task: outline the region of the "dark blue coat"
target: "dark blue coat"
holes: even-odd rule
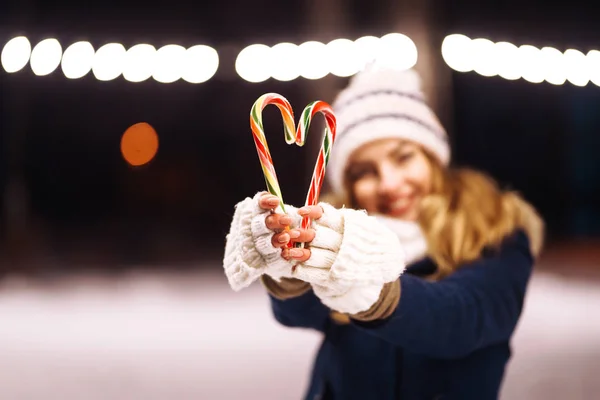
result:
[[[391,317],[383,321],[364,323],[353,321],[349,324],[337,324],[330,316],[330,312],[311,291],[299,297],[283,301],[270,297],[275,318],[284,326],[310,328],[323,332],[325,337],[314,364],[311,381],[305,399],[366,400],[389,400],[393,399],[416,400],[436,399],[479,400],[497,399],[507,363],[511,354],[509,342],[519,318],[533,263],[525,233],[518,232],[505,240],[499,251],[486,253],[481,259],[464,266],[448,277],[438,282],[429,282],[421,278],[437,268],[429,258],[409,266],[401,278],[401,292],[400,303]]]

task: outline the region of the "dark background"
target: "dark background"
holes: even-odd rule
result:
[[[397,30],[391,10],[394,1],[346,1],[346,25],[314,28],[318,7],[306,1],[163,2],[159,3],[103,1],[72,2],[15,0],[0,3],[0,43],[23,33],[33,44],[46,37],[56,37],[64,46],[79,40],[89,40],[96,49],[107,42],[122,42],[126,48],[137,43],[194,45],[207,44],[219,50],[220,68],[212,79],[196,86],[182,81],[164,85],[151,80],[135,84],[121,78],[108,82],[97,81],[91,73],[82,79],[66,80],[59,70],[46,77],[35,77],[28,66],[15,75],[0,71],[0,199],[3,209],[0,234],[2,270],[41,271],[40,264],[30,260],[44,260],[45,268],[69,270],[95,265],[117,270],[133,265],[160,266],[192,266],[202,257],[220,257],[235,202],[265,187],[248,124],[248,114],[253,101],[264,92],[280,92],[297,108],[313,99],[306,81],[248,83],[236,76],[233,67],[237,53],[252,42],[273,45],[281,41],[328,40],[338,37],[380,36]],[[531,83],[452,72],[452,119],[443,120],[452,138],[454,163],[483,169],[533,202],[546,220],[550,241],[583,240],[600,236],[600,162],[596,152],[600,149],[600,89],[591,82],[585,87]],[[447,34],[457,33],[515,43],[587,51],[600,47],[596,8],[591,2],[550,3],[527,1],[432,1],[436,25],[435,35],[440,44]],[[270,144],[287,202],[298,204],[303,201],[314,154],[284,145],[283,141],[271,139]],[[133,168],[124,162],[119,149],[121,135],[132,123],[146,121],[156,129],[161,144],[156,158],[146,166]],[[264,112],[268,131],[280,131],[277,111]],[[330,76],[310,85],[329,84],[342,89],[348,79]],[[20,193],[14,207],[7,204],[11,193]]]

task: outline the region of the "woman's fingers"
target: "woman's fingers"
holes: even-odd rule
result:
[[[286,248],[282,250],[282,257],[287,260],[293,260],[303,262],[309,259],[311,255],[310,249],[302,248]]]
[[[271,214],[266,217],[265,221],[267,228],[272,230],[279,231],[284,229],[292,223],[292,218],[285,214]]]
[[[271,241],[273,246],[277,248],[281,248],[286,247],[290,240],[290,236],[288,231],[274,234]]]
[[[259,199],[259,207],[264,210],[270,210],[276,208],[279,204],[279,198],[267,192],[263,192],[263,193]]]
[[[267,228],[276,231],[280,231],[284,229],[292,223],[292,218],[285,214],[280,214],[274,213],[267,216],[265,221]],[[272,210],[278,207],[280,203],[279,198],[267,192],[263,192],[259,200],[259,207],[264,210]]]
[[[311,219],[318,219],[322,217],[324,212],[322,207],[318,205],[314,205],[312,206],[305,206],[299,209],[298,210],[298,214],[305,218],[307,216]]]
[[[316,231],[310,228],[306,229],[296,228],[298,229],[293,229],[289,232],[291,240],[296,243],[308,243],[314,240],[316,235]]]
[[[292,221],[291,217],[285,214],[280,214],[274,213],[266,217],[266,225],[268,229],[280,231],[291,225]],[[280,205],[280,201],[278,197],[273,195],[268,192],[263,192],[259,200],[259,207],[264,210],[272,210],[276,208]],[[304,206],[298,210],[298,214],[303,217],[307,217],[313,220],[320,219],[323,215],[323,208],[317,204],[312,206]],[[308,242],[314,239],[314,232],[302,231],[298,237],[290,237],[296,242]]]

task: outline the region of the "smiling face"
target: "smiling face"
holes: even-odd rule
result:
[[[420,202],[432,191],[432,166],[430,160],[420,146],[412,142],[396,139],[382,139],[364,145],[354,152],[350,158],[348,167],[346,171],[346,177],[357,206],[371,213],[377,213],[409,221],[414,221],[418,218]]]

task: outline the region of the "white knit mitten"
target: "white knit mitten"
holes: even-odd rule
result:
[[[315,239],[310,243],[311,257],[306,262],[297,264],[294,277],[311,283],[314,292],[327,307],[339,312],[353,314],[368,310],[378,299],[384,284],[396,280],[404,271],[406,264],[404,250],[397,235],[374,217],[368,215],[362,211],[343,208],[339,210],[325,203],[320,203],[324,211],[323,217],[311,223],[316,232]]]
[[[383,215],[374,215],[374,217],[398,236],[404,250],[406,263],[410,264],[425,257],[427,252],[427,241],[419,224],[415,221],[406,221],[396,218]]]
[[[271,212],[261,209],[257,202],[263,193],[258,193],[252,198],[247,198],[235,206],[235,211],[228,235],[226,237],[226,243],[223,264],[228,281],[233,290],[238,291],[249,286],[265,273],[278,281],[283,277],[292,277],[292,269],[293,263],[282,258],[280,249],[273,246],[271,241],[275,232],[267,228],[264,220]],[[292,217],[293,221],[299,221],[296,208],[286,205],[286,211]],[[282,212],[280,208],[276,212]]]

